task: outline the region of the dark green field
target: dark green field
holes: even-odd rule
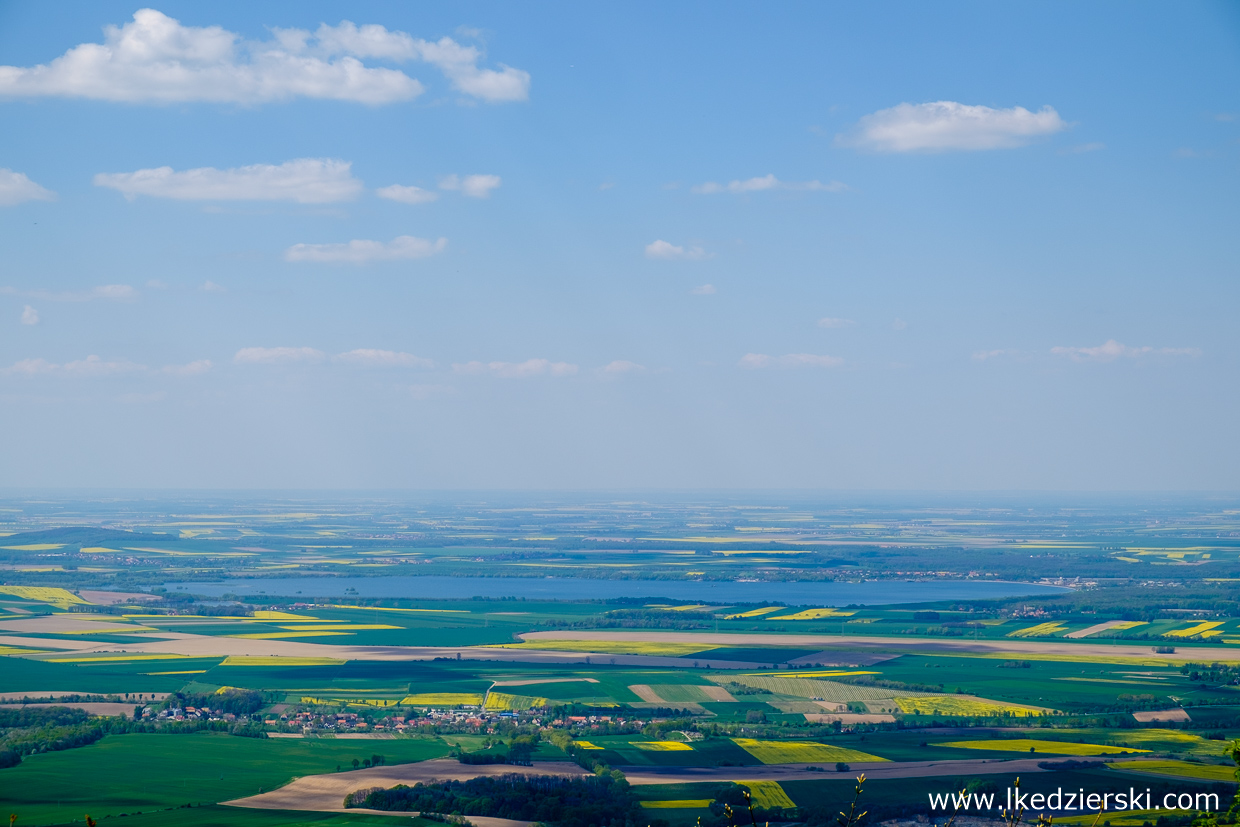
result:
[[[440,739],[406,739],[375,741],[349,741],[326,739],[255,739],[212,733],[189,735],[112,735],[86,748],[28,756],[20,766],[3,770],[4,804],[19,814],[22,824],[30,826],[66,822],[87,812],[96,817],[167,809],[225,801],[272,789],[298,776],[333,772],[378,752],[390,763],[419,761],[446,755],[450,748]]]

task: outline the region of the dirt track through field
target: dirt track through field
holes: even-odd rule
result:
[[[581,776],[588,774],[574,763],[564,761],[538,762],[532,767],[509,765],[464,765],[453,759],[433,759],[427,761],[336,773],[301,777],[276,790],[222,803],[231,806],[259,809],[335,812],[344,810],[343,802],[346,795],[357,790],[375,787],[392,787],[400,784],[411,785],[433,781],[464,780],[486,776],[499,776],[503,774]]]

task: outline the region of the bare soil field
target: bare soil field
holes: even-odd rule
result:
[[[460,780],[507,774],[581,776],[588,774],[574,763],[564,761],[550,762],[537,762],[531,767],[512,765],[464,765],[453,759],[433,759],[428,761],[298,778],[277,790],[223,803],[231,806],[262,809],[334,812],[344,810],[343,802],[346,795],[357,790],[375,787],[392,787],[399,784],[412,785],[421,782]]]

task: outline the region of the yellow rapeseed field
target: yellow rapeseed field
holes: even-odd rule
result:
[[[904,714],[932,714],[967,716],[1002,717],[1038,717],[1055,711],[1038,707],[1009,704],[981,699],[970,696],[950,695],[907,697],[894,698],[895,702]]]
[[[879,762],[888,760],[877,756],[846,748],[826,745],[815,742],[794,742],[770,741],[742,738],[733,738],[735,743],[764,764],[802,763],[868,762]]]
[[[856,613],[853,611],[839,611],[835,609],[827,608],[819,608],[815,609],[809,609],[789,615],[784,615],[767,618],[772,621],[793,620],[810,620],[826,618],[831,618],[850,617]]]
[[[1236,780],[1235,767],[1227,765],[1202,764],[1184,761],[1168,760],[1166,761],[1122,761],[1111,764],[1112,768],[1168,776],[1183,777],[1222,782],[1232,782]]]
[[[783,610],[787,607],[779,606],[771,606],[750,610],[745,612],[727,615],[724,619],[736,619],[756,617],[773,612]]]
[[[483,696],[479,693],[422,693],[407,696],[399,702],[403,705],[426,706],[448,706],[467,705],[480,706],[483,702]]]
[[[490,711],[521,711],[549,705],[549,699],[542,697],[526,696],[495,692],[489,692],[485,700],[485,708]]]
[[[678,800],[644,801],[640,802],[641,806],[648,809],[694,809],[707,808],[712,803],[713,799],[697,799],[693,800]]]
[[[49,587],[21,586],[0,586],[0,594],[8,594],[23,599],[47,603],[66,609],[69,604],[84,604],[88,602],[63,588]]]
[[[591,742],[578,740],[573,742],[578,748],[590,750],[602,750],[606,747],[596,745]]]
[[[1218,627],[1223,625],[1223,622],[1211,621],[1201,622],[1187,628],[1166,632],[1164,636],[1169,637],[1186,638],[1200,636],[1211,636],[1210,632]],[[1223,633],[1219,631],[1212,634],[1216,635]]]
[[[1060,633],[1066,630],[1066,626],[1057,622],[1047,622],[1008,633],[1007,637],[1024,637],[1047,636]]]
[[[774,808],[792,808],[796,806],[778,782],[767,780],[741,782],[750,789],[752,804],[765,809]]]
[[[677,741],[654,741],[650,742],[634,742],[630,745],[642,750],[659,752],[668,751],[691,751],[692,747],[688,743]]]

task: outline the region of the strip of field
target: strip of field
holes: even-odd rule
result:
[[[1068,755],[1086,755],[1090,756],[1150,752],[1146,750],[1123,746],[1103,745],[1035,739],[994,739],[990,740],[973,740],[936,743],[934,746],[1007,752],[1044,753]]]
[[[483,694],[467,693],[422,693],[407,696],[400,701],[402,705],[425,706],[448,706],[467,705],[478,706],[483,703]]]
[[[703,809],[708,807],[712,803],[713,799],[689,799],[683,800],[643,801],[639,803],[643,808],[652,809]]]
[[[994,640],[934,639],[860,635],[805,635],[758,633],[710,633],[631,631],[585,631],[527,632],[520,637],[527,641],[543,639],[570,640],[701,643],[716,646],[750,647],[764,645],[847,648],[877,648],[889,651],[950,654],[967,653],[991,656],[1058,659],[1104,663],[1123,663],[1180,664],[1186,661],[1240,663],[1240,653],[1233,649],[1213,647],[1190,647],[1171,653],[1154,653],[1150,644],[1091,643],[1063,640],[1030,641],[1015,639]]]
[[[779,694],[837,702],[892,699],[898,696],[913,696],[924,695],[938,697],[931,693],[912,692],[881,687],[861,686],[833,681],[786,677],[771,675],[724,675],[720,676],[707,676],[709,680],[719,683],[735,683]]]
[[[1209,765],[1183,761],[1169,760],[1165,761],[1123,761],[1115,762],[1110,765],[1113,769],[1165,776],[1189,778],[1212,781],[1233,782],[1237,780],[1235,767],[1226,765]]]
[[[1145,621],[1135,621],[1113,620],[1101,623],[1066,634],[1064,637],[1070,639],[1078,639],[1087,637],[1111,630],[1118,631],[1122,631],[1142,625],[1147,625]]]
[[[955,694],[931,696],[903,697],[894,698],[901,712],[908,714],[1002,717],[1037,717],[1052,713],[1054,710],[1032,706],[998,702],[967,695]]]
[[[747,784],[755,780],[772,780],[776,781],[851,779],[863,772],[870,780],[900,778],[949,777],[1002,774],[1014,777],[1047,771],[1038,766],[1045,758],[1003,761],[985,760],[871,763],[867,762],[850,763],[850,770],[843,773],[823,772],[822,761],[812,771],[806,763],[741,767],[619,766],[629,783],[636,786],[707,782],[731,782]]]
[[[501,648],[512,649],[527,649],[595,652],[605,654],[627,654],[679,656],[697,653],[713,647],[705,646],[686,641],[676,642],[632,642],[611,640],[582,639],[578,640],[539,639],[518,644],[504,644]]]
[[[767,780],[752,780],[743,783],[749,788],[753,803],[757,806],[763,808],[792,808],[796,806],[794,801],[790,798],[777,781]]]
[[[483,776],[496,776],[514,773],[524,775],[553,775],[571,777],[587,775],[585,771],[571,762],[537,762],[531,767],[515,765],[464,765],[453,759],[433,759],[428,761],[347,772],[308,776],[297,779],[274,791],[226,802],[230,806],[264,809],[332,812],[344,810],[343,799],[349,793],[361,789],[454,780],[462,781]]]
[[[886,759],[860,751],[813,742],[770,741],[742,738],[733,738],[736,744],[764,764],[780,764],[822,762],[826,763],[845,762],[885,762]]]
[[[677,741],[653,741],[651,742],[633,742],[632,746],[644,751],[659,752],[691,751],[692,747],[688,743]]]

